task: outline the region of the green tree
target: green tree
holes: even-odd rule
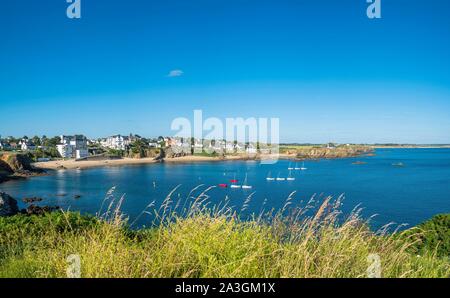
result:
[[[45,142],[44,146],[51,147],[56,147],[56,145],[60,143],[60,137],[56,136],[50,139],[46,139],[46,144]]]
[[[37,146],[41,146],[41,140],[38,136],[34,136],[32,139],[32,142]]]
[[[195,139],[194,137],[191,137],[190,141],[191,147],[191,155],[194,155],[194,151]]]
[[[139,139],[135,141],[130,145],[131,149],[131,152],[134,154],[139,154],[139,157],[145,157],[146,153],[146,150],[149,148],[148,143],[145,142],[141,139]]]

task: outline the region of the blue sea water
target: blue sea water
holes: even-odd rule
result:
[[[172,201],[184,200],[193,188],[202,185],[194,194],[198,194],[210,186],[226,183],[235,177],[242,182],[247,173],[248,183],[254,187],[250,190],[213,188],[209,192],[211,205],[223,202],[226,197],[239,210],[248,196],[253,193],[247,212],[259,213],[261,209],[282,208],[290,194],[295,191],[292,196],[294,205],[305,204],[314,194],[318,199],[330,195],[335,197],[344,194],[345,198],[342,210],[348,214],[358,203],[364,208],[363,215],[367,217],[378,214],[372,221],[375,228],[390,222],[401,224],[406,223],[413,226],[437,214],[450,212],[450,149],[378,149],[375,156],[305,162],[306,171],[291,171],[295,181],[265,181],[269,171],[275,176],[287,177],[290,160],[281,160],[272,165],[265,165],[255,161],[236,161],[181,164],[153,164],[147,165],[97,168],[84,170],[66,170],[52,172],[47,176],[7,182],[0,185],[0,190],[8,193],[20,201],[25,197],[44,197],[43,205],[57,205],[65,209],[94,214],[98,212],[106,194],[111,187],[116,186],[115,193],[116,197],[125,196],[121,210],[133,221],[150,202],[154,201],[157,207],[174,188],[180,185],[172,195]],[[145,214],[137,221],[138,225],[150,225],[151,215]],[[404,163],[403,167],[392,166],[396,163]],[[367,163],[356,165],[355,161],[362,161]],[[25,203],[20,202],[21,207],[25,207]],[[73,197],[80,194],[78,199]]]

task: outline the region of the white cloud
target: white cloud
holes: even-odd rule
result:
[[[185,73],[181,70],[178,69],[170,71],[168,75],[166,76],[171,77],[179,77],[183,75]]]

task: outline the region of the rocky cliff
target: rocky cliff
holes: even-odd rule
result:
[[[314,148],[297,149],[296,156],[299,159],[328,159],[339,158],[354,157],[370,153],[374,150],[372,148],[364,146],[341,146],[343,147],[330,148],[312,147]]]
[[[0,183],[15,177],[25,177],[37,175],[42,173],[44,171],[33,168],[31,165],[32,160],[29,156],[25,154],[9,153],[0,154]]]

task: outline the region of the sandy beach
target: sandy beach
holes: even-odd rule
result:
[[[124,159],[108,160],[75,161],[75,159],[50,161],[46,162],[39,162],[33,163],[33,166],[37,168],[47,170],[70,169],[85,169],[98,167],[113,166],[135,165],[144,164],[151,164],[160,162],[150,158],[135,159],[131,158],[122,158]],[[243,155],[229,155],[224,158],[203,156],[187,156],[172,158],[165,158],[163,162],[172,164],[181,163],[210,162],[225,161],[250,160],[260,159],[253,156]],[[293,158],[296,156],[285,154],[278,155],[268,156],[264,158],[281,159],[286,159]]]
[[[131,158],[122,158],[124,159],[110,160],[103,160],[81,161],[77,161],[73,159],[67,160],[58,160],[45,162],[41,162],[33,163],[33,166],[37,168],[47,170],[70,169],[84,169],[97,167],[114,166],[134,165],[145,164],[151,164],[160,162],[156,161],[152,158],[133,159]],[[226,161],[241,160],[245,160],[252,159],[247,156],[243,155],[234,155],[232,156],[226,156],[225,158],[201,156],[188,156],[164,159],[164,163],[182,163],[203,162]]]
[[[57,160],[45,162],[39,162],[33,163],[33,166],[37,168],[46,170],[69,169],[84,169],[97,167],[110,166],[132,165],[135,164],[149,164],[158,162],[151,158],[136,159],[128,158],[122,158],[124,159],[108,160],[103,160],[81,161],[76,161],[75,159],[63,160]]]

